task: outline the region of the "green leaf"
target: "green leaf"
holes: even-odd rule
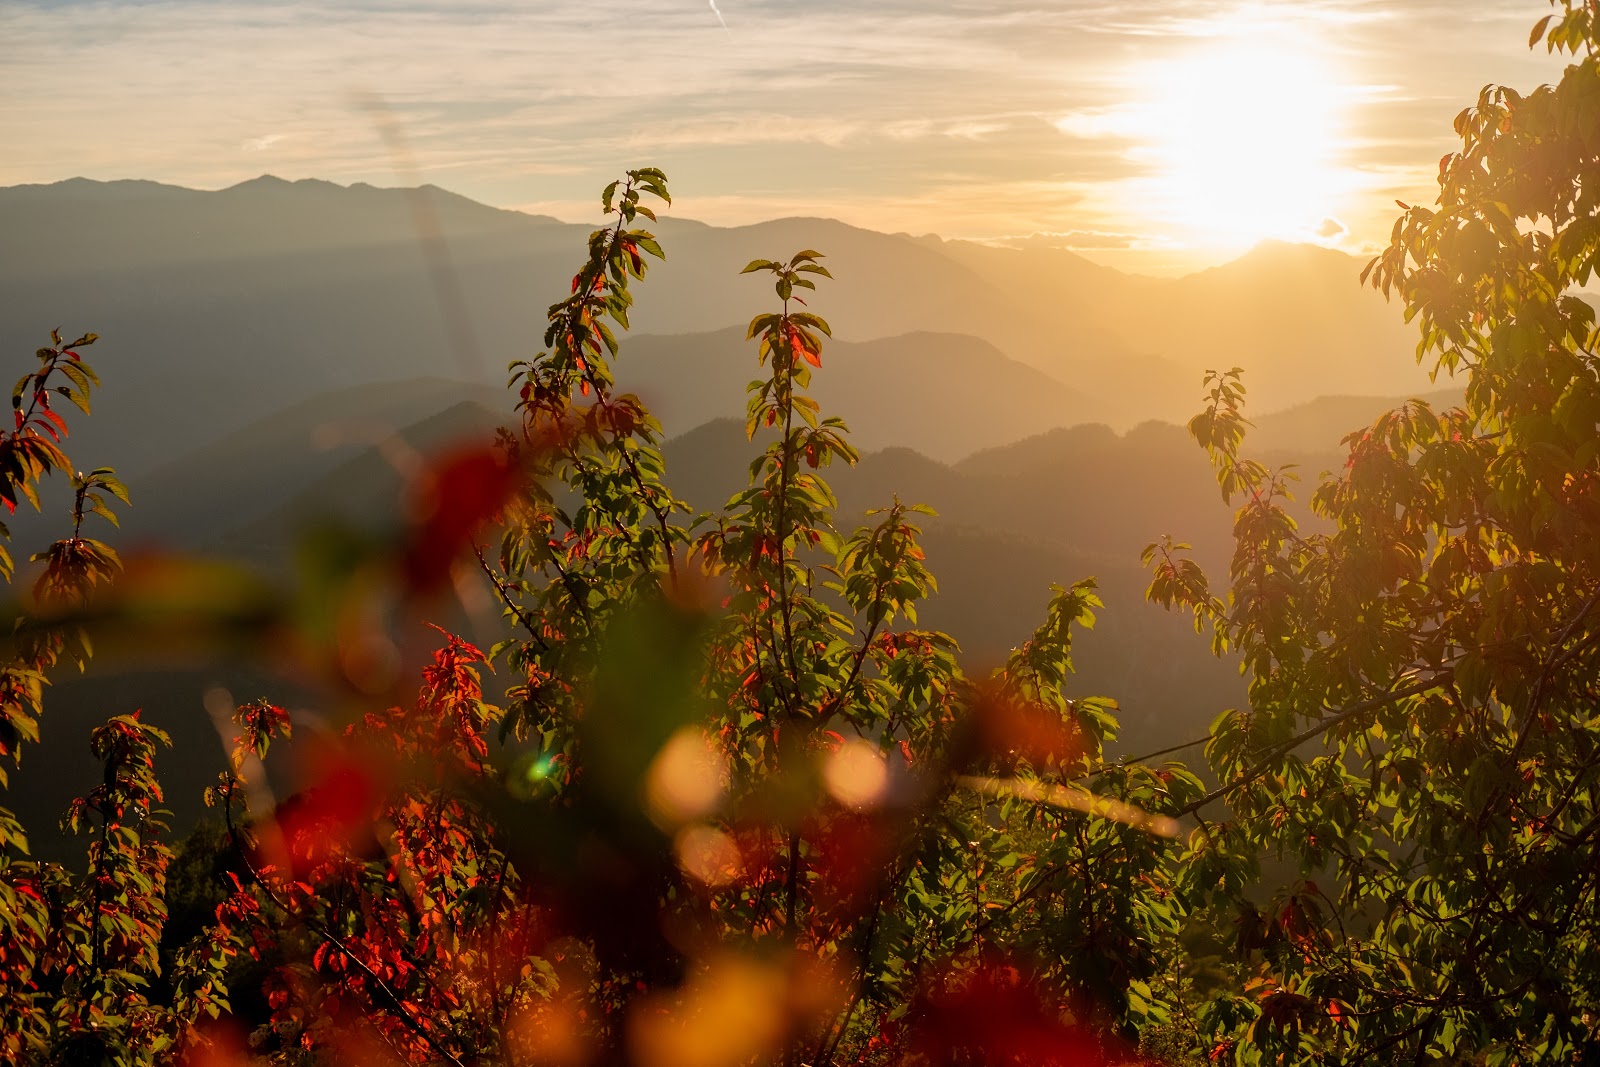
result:
[[[1543,36],[1549,24],[1554,17],[1554,14],[1548,14],[1539,19],[1534,26],[1528,39],[1528,48],[1533,48]]]

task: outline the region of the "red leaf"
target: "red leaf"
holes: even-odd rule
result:
[[[309,753],[311,786],[279,803],[273,815],[288,852],[286,859],[294,877],[303,879],[309,870],[329,856],[347,848],[357,849],[370,844],[373,813],[382,793],[376,767],[371,759],[359,760],[346,750],[330,748]]]
[[[895,827],[878,814],[838,813],[821,822],[807,833],[807,838],[814,850],[812,862],[817,875],[814,891],[820,912],[831,918],[844,918],[859,913],[879,892],[880,880],[891,865],[899,841]]]
[[[938,1064],[973,1062],[1020,1067],[1101,1067],[1108,1064],[1130,1062],[1132,1050],[1112,1047],[1111,1042],[1080,1026],[1065,1023],[1059,1006],[1047,1002],[1031,979],[1015,965],[992,955],[970,971],[949,970],[919,994],[905,1018],[909,1024],[911,1057]]]
[[[499,447],[475,444],[450,452],[436,460],[414,486],[411,513],[414,521],[402,564],[408,588],[418,593],[437,589],[447,578],[452,564],[484,526],[495,518],[524,484],[524,473]]]
[[[1081,758],[1086,750],[1085,741],[1076,723],[1053,709],[1033,701],[1017,700],[997,691],[990,690],[983,693],[974,707],[974,719],[983,753],[988,757],[1004,760],[1020,758],[1039,765],[1053,759],[1059,764],[1069,764]]]

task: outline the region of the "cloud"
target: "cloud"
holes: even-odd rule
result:
[[[1322,219],[1312,230],[1312,235],[1324,242],[1333,243],[1348,233],[1348,227],[1340,220],[1330,216]]]
[[[963,117],[951,116],[940,118],[922,117],[905,120],[896,120],[883,124],[880,128],[882,133],[896,141],[915,141],[933,138],[944,138],[969,141],[982,140],[1009,130],[1014,126],[1016,115]]]
[[[0,184],[88,177],[146,177],[199,187],[223,187],[260,173],[254,154],[270,151],[275,174],[389,185],[398,177],[371,117],[350,103],[354,90],[382,97],[403,129],[421,178],[492,204],[585,204],[621,168],[653,163],[669,171],[684,202],[744,218],[816,212],[882,228],[963,236],[1044,231],[1095,248],[1117,241],[1166,240],[1135,183],[1152,165],[1135,151],[1150,132],[1139,92],[1148,71],[1243,31],[1310,41],[1348,74],[1354,123],[1341,163],[1367,180],[1359,192],[1374,204],[1331,203],[1352,244],[1386,234],[1394,198],[1431,200],[1432,162],[1453,144],[1448,122],[1490,75],[1516,85],[1555,62],[1521,50],[1538,0],[1472,0],[1470,17],[1448,0],[1187,0],[1175,5],[1131,5],[1104,0],[832,0],[693,3],[688,0],[475,0],[467,5],[435,0],[96,0],[90,4],[15,0],[0,14],[7,107],[0,109]],[[62,81],[55,60],[59,41],[72,41],[74,62],[97,77]]]
[[[1080,109],[1063,114],[1053,120],[1053,125],[1062,133],[1071,137],[1089,140],[1106,139],[1128,139],[1135,136],[1136,110],[1126,105],[1108,107]]]
[[[1067,231],[1042,231],[1023,235],[988,238],[984,243],[1013,248],[1051,248],[1077,251],[1150,249],[1164,246],[1169,242],[1157,235],[1109,232],[1092,230],[1071,230]]]

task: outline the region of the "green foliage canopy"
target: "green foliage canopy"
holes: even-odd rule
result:
[[[222,628],[323,678],[352,714],[299,743],[301,790],[269,807],[261,766],[293,724],[266,699],[237,706],[231,760],[208,795],[225,825],[192,838],[174,866],[153,765],[165,738],[133,713],[113,715],[90,739],[104,779],[67,812],[66,828],[87,838],[83,871],[30,861],[22,827],[0,817],[0,1057],[19,1062],[804,1063],[1125,1063],[1143,1057],[1258,1063],[1591,1063],[1600,1052],[1600,854],[1600,611],[1600,377],[1594,307],[1577,295],[1600,257],[1600,12],[1565,0],[1533,36],[1574,57],[1560,83],[1525,96],[1492,86],[1456,122],[1463,148],[1443,161],[1437,208],[1409,207],[1367,275],[1420,324],[1419,357],[1468,382],[1463,408],[1440,412],[1414,401],[1346,439],[1348,461],[1310,496],[1324,531],[1302,532],[1284,507],[1295,476],[1249,460],[1240,374],[1213,374],[1207,407],[1190,425],[1237,510],[1234,561],[1218,590],[1171,539],[1150,546],[1151,598],[1187,611],[1249,678],[1249,707],[1220,715],[1205,744],[1215,789],[1176,764],[1105,760],[1116,705],[1072,692],[1071,635],[1100,607],[1091,582],[1056,588],[1042,625],[992,674],[968,675],[949,637],[917,627],[917,605],[937,588],[918,545],[920,506],[891,501],[856,530],[837,529],[827,467],[856,460],[845,427],[807,395],[831,330],[806,303],[830,273],[813,249],[745,268],[773,284],[776,308],[751,320],[760,374],[749,386],[750,484],[714,513],[697,515],[669,489],[657,422],[612,376],[638,284],[665,250],[639,222],[671,198],[660,170],[632,170],[601,196],[607,215],[533,357],[510,366],[518,420],[495,441],[440,456],[417,481],[410,525],[387,544],[336,544],[311,591],[222,613],[215,598],[159,600],[180,633]],[[109,468],[72,474],[53,394],[89,410],[88,335],[68,346],[56,335],[15,391],[16,427],[0,441],[0,500],[38,504],[39,479],[57,469],[73,478],[72,534],[48,549],[0,679],[0,757],[36,739],[44,684],[63,662],[84,665],[102,634],[151,627],[150,574],[188,591],[223,572],[177,561],[135,570],[81,528],[127,495]],[[488,653],[446,635],[413,698],[394,691],[383,611],[421,612],[458,581],[466,559],[494,586],[509,634]],[[489,702],[481,674],[493,662],[510,677],[502,708]]]
[[[1574,291],[1592,279],[1600,249],[1600,19],[1592,4],[1563,3],[1534,30],[1533,41],[1574,56],[1559,83],[1525,95],[1492,85],[1455,122],[1463,147],[1442,161],[1437,207],[1408,207],[1363,277],[1402,303],[1421,329],[1418,357],[1467,382],[1464,407],[1441,412],[1415,400],[1347,438],[1346,468],[1317,485],[1310,502],[1331,532],[1301,533],[1282,506],[1293,472],[1271,472],[1243,457],[1242,388],[1235,373],[1215,377],[1209,405],[1190,427],[1214,459],[1224,496],[1241,502],[1227,594],[1217,595],[1170,544],[1152,546],[1153,598],[1192,609],[1219,649],[1238,652],[1250,679],[1250,707],[1218,719],[1206,752],[1223,785],[1189,809],[1201,816],[1227,802],[1199,831],[1180,875],[1190,907],[1235,914],[1238,987],[1204,1000],[1197,1021],[1240,1061],[1585,1063],[1599,1051],[1600,929],[1600,732],[1594,679],[1600,675],[1600,509],[1600,375],[1594,305]],[[1268,903],[1238,888],[1258,877],[1262,855],[1286,860],[1296,874]]]

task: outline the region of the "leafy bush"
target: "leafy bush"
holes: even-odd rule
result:
[[[1346,439],[1348,462],[1310,497],[1328,532],[1302,534],[1283,507],[1294,475],[1249,461],[1238,372],[1212,375],[1208,406],[1190,425],[1238,509],[1234,563],[1220,592],[1170,539],[1150,546],[1151,598],[1191,613],[1218,653],[1239,656],[1250,681],[1250,707],[1220,715],[1205,745],[1216,788],[1162,757],[1106,762],[1116,705],[1071,692],[1071,634],[1100,607],[1091,581],[1056,589],[1041,627],[992,675],[967,675],[949,636],[917,627],[917,605],[936,589],[918,546],[920,506],[893,500],[855,531],[837,530],[826,469],[856,459],[845,427],[807,396],[830,330],[805,301],[829,275],[817,251],[748,265],[777,298],[749,327],[761,373],[749,386],[750,484],[714,514],[696,514],[668,488],[658,423],[612,376],[633,295],[662,248],[641,223],[669,193],[659,170],[632,170],[602,194],[607,214],[533,358],[511,364],[515,425],[432,461],[413,485],[409,525],[387,543],[325,533],[306,547],[306,584],[287,595],[223,564],[119,557],[81,529],[127,495],[109,469],[73,474],[54,396],[88,409],[94,374],[57,334],[15,390],[16,428],[0,439],[0,500],[37,502],[40,478],[64,470],[73,483],[72,534],[46,551],[0,675],[0,756],[35,739],[47,676],[101,648],[250,650],[321,686],[339,729],[298,721],[266,699],[234,707],[231,761],[207,796],[221,820],[171,851],[154,764],[166,738],[134,713],[113,715],[90,739],[105,774],[64,823],[87,840],[83,871],[31,861],[17,820],[0,815],[0,1053],[7,1062],[672,1064],[1286,1062],[1579,1063],[1599,1058],[1600,724],[1593,715],[1600,640],[1600,378],[1594,308],[1575,295],[1600,257],[1600,14],[1568,0],[1533,35],[1575,56],[1560,84],[1525,96],[1493,86],[1456,123],[1464,148],[1443,163],[1439,209],[1408,208],[1369,276],[1420,322],[1421,354],[1468,381],[1464,408],[1440,413],[1414,401]],[[498,593],[506,638],[487,652],[441,630],[414,695],[399,692],[408,623],[439,610],[475,569]],[[292,732],[293,792],[276,801],[263,767]],[[510,678],[501,707],[482,688],[491,662]]]
[[[130,714],[95,734],[107,785],[74,806],[68,829],[93,835],[86,876],[23,861],[20,830],[4,875],[19,904],[3,947],[18,1004],[5,1035],[11,1056],[139,1061],[206,1054],[453,1062],[837,1062],[968,1051],[1013,1062],[1119,1057],[1158,1007],[1145,982],[1168,965],[1178,916],[1167,882],[1174,824],[1155,813],[1200,793],[1184,771],[1102,765],[1100,748],[1115,726],[1110,701],[1068,698],[1071,628],[1092,623],[1093,583],[1057,589],[1044,624],[992,678],[966,677],[949,636],[915,628],[916,604],[935,589],[917,543],[919,506],[892,502],[857,531],[836,531],[826,467],[856,460],[844,427],[805,393],[830,329],[799,297],[829,275],[815,251],[747,267],[772,279],[778,307],[750,324],[764,376],[750,384],[748,432],[761,441],[748,486],[715,515],[691,515],[665,484],[659,427],[636,397],[615,392],[611,368],[636,283],[663,249],[637,223],[668,191],[660,171],[636,170],[603,194],[615,224],[595,233],[568,298],[551,307],[544,353],[511,366],[519,423],[494,442],[440,457],[415,485],[414,524],[397,544],[346,553],[305,605],[269,601],[251,631],[271,646],[290,633],[337,693],[384,693],[395,651],[379,605],[394,599],[410,614],[458,577],[463,553],[492,581],[514,634],[491,651],[516,680],[502,709],[485,703],[480,673],[491,657],[447,635],[413,701],[360,715],[297,752],[302,788],[267,811],[261,763],[291,718],[266,700],[239,706],[231,765],[207,796],[225,820],[228,848],[199,834],[184,857],[186,912],[215,876],[214,921],[158,965],[168,864],[152,757],[165,738]],[[157,582],[132,570],[107,598],[88,595],[121,565],[109,548],[81,539],[75,523],[121,485],[99,471],[81,486],[73,535],[50,550],[32,625],[54,657],[151,617]],[[140,563],[197,591],[166,625],[209,633],[236,604],[209,595],[197,562]],[[73,351],[48,358],[33,394],[47,402],[46,379]],[[504,529],[497,560],[477,539],[490,524]]]

